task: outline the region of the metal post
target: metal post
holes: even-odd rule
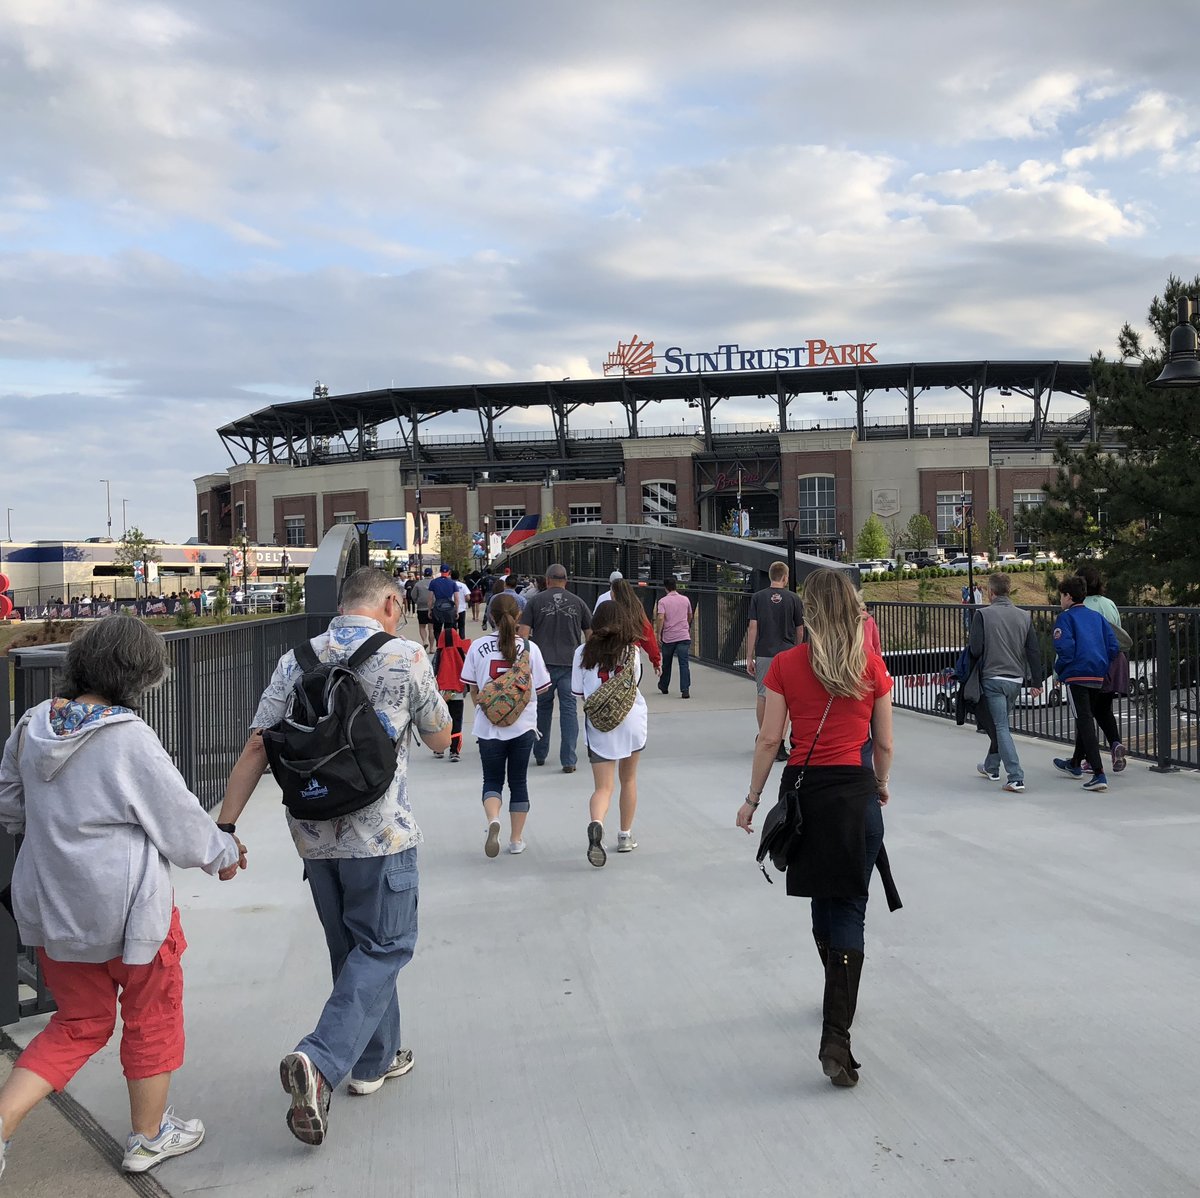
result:
[[[1156,611],[1154,615],[1155,643],[1156,759],[1156,764],[1150,767],[1153,772],[1162,773],[1178,772],[1178,767],[1172,762],[1171,745],[1171,697],[1173,693],[1175,680],[1172,676],[1170,644],[1170,633],[1167,611]]]
[[[796,561],[796,531],[798,523],[798,517],[786,517],[784,521],[786,532],[787,555],[789,572],[789,587],[794,594],[797,590]]]
[[[105,484],[106,488],[107,529],[107,537],[111,540],[112,525],[111,506],[111,485],[110,480],[102,479],[101,481]]]

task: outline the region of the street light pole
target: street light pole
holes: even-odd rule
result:
[[[789,573],[789,587],[794,594],[797,590],[796,563],[796,532],[798,524],[798,517],[785,517],[784,521],[786,536],[787,553]]]
[[[99,480],[104,483],[106,487],[107,530],[108,539],[111,541],[112,524],[111,507],[111,485],[110,480],[104,479]]]
[[[123,536],[127,534],[127,505],[128,501],[126,498],[122,498],[122,514]]]

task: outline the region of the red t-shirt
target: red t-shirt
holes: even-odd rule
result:
[[[868,652],[865,676],[869,685],[868,694],[861,700],[835,696],[811,759],[813,765],[863,765],[863,747],[870,736],[870,721],[876,699],[890,692],[893,683],[881,656]],[[774,656],[765,678],[765,686],[784,697],[790,710],[792,746],[788,764],[803,764],[811,748],[829,696],[814,674],[809,663],[809,645],[802,644]]]

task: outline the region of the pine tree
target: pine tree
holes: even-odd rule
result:
[[[876,559],[886,556],[889,546],[887,532],[878,516],[872,513],[863,524],[856,541],[856,553],[860,559]]]
[[[1088,396],[1094,410],[1096,427],[1113,430],[1123,447],[1113,453],[1095,441],[1075,450],[1060,441],[1054,454],[1059,471],[1036,518],[1041,539],[1070,563],[1086,551],[1100,552],[1110,593],[1121,600],[1136,601],[1152,590],[1168,602],[1191,605],[1200,602],[1200,556],[1194,549],[1196,514],[1200,509],[1200,392],[1151,389],[1165,359],[1178,298],[1200,294],[1200,275],[1186,285],[1172,274],[1161,295],[1153,298],[1147,315],[1155,344],[1145,347],[1139,334],[1126,322],[1117,336],[1118,360],[1109,360],[1101,352],[1092,358],[1092,389]]]

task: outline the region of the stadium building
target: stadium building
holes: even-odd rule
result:
[[[852,552],[856,534],[871,513],[903,525],[917,512],[929,517],[942,544],[958,544],[964,502],[981,524],[988,509],[998,510],[1010,529],[999,549],[1024,551],[1020,514],[1042,502],[1056,440],[1078,445],[1099,436],[1086,400],[1091,371],[1088,362],[1025,361],[885,364],[874,361],[874,345],[744,351],[729,345],[712,354],[664,352],[662,373],[646,371],[646,346],[635,339],[609,357],[604,378],[467,386],[394,388],[334,396],[318,383],[310,400],[272,405],[219,429],[233,465],[195,480],[198,540],[225,545],[245,532],[250,542],[285,547],[314,546],[334,523],[435,515],[454,518],[472,534],[504,535],[529,516],[559,511],[570,523],[655,523],[705,531],[728,529],[734,512],[750,537],[780,540],[786,519],[796,518],[799,549],[828,556]],[[735,399],[762,412],[753,423],[721,424],[721,405]],[[814,398],[827,405],[825,418],[797,418],[798,400],[811,413]],[[962,414],[934,412],[954,392]],[[478,431],[453,432],[466,414]],[[779,368],[757,370],[769,352]]]

